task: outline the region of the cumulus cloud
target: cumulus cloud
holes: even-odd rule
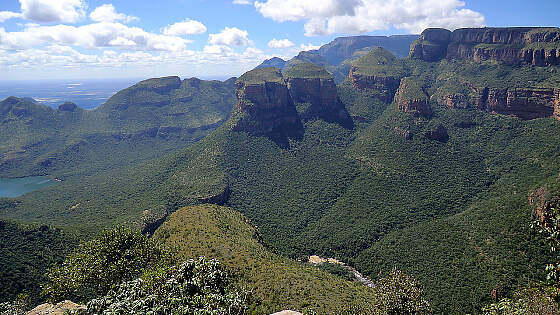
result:
[[[25,19],[44,23],[53,22],[58,22],[75,23],[84,17],[85,13],[85,3],[81,0],[19,0],[21,5],[22,15]]]
[[[276,48],[280,49],[292,47],[295,45],[294,43],[287,39],[283,39],[279,40],[275,39],[273,39],[267,43],[270,48]]]
[[[233,0],[233,4],[247,5],[251,4],[251,1],[247,0]]]
[[[361,33],[390,28],[404,29],[412,33],[418,33],[428,27],[444,27],[450,29],[462,27],[484,26],[484,16],[478,12],[464,8],[465,2],[458,0],[321,0],[267,0],[262,2],[256,0],[254,6],[263,16],[281,22],[306,20],[304,27],[306,36],[326,35],[336,33]]]
[[[230,53],[233,53],[233,49],[229,48],[231,47],[220,45],[206,45],[203,50],[203,53],[210,54],[215,54],[226,55]]]
[[[140,18],[134,16],[130,16],[122,13],[117,13],[114,6],[111,4],[103,4],[90,13],[90,19],[96,22],[110,22],[121,21],[127,23],[137,20]]]
[[[214,34],[209,34],[209,43],[215,45],[238,46],[245,46],[253,44],[248,38],[248,32],[234,27],[230,28],[231,27],[225,27],[220,33]]]
[[[105,47],[117,47],[125,49],[138,50],[171,51],[175,51],[184,50],[189,41],[180,37],[156,34],[147,32],[140,28],[136,27],[129,27],[120,23],[100,22],[77,27],[68,25],[41,26],[33,25],[29,26],[21,32],[6,32],[4,28],[0,28],[0,49],[13,50],[24,49],[46,44],[54,44],[78,46],[88,49],[93,49]]]
[[[22,15],[23,14],[15,12],[7,11],[0,11],[0,23],[12,18],[21,17]]]
[[[164,34],[169,35],[175,35],[179,36],[186,35],[201,34],[206,32],[207,28],[201,22],[194,20],[190,20],[188,19],[182,22],[175,23],[166,27],[163,32]]]

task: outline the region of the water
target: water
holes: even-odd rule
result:
[[[0,197],[17,197],[30,192],[45,188],[52,185],[56,183],[56,181],[46,176],[30,176],[32,177],[14,178],[15,179],[7,178],[0,178]]]
[[[142,80],[132,78],[130,79],[93,79],[71,80],[49,80],[35,81],[31,80],[23,81],[0,81],[0,101],[10,96],[22,97],[29,97],[45,105],[55,108],[66,101],[72,102],[85,109],[92,109],[102,104],[115,93]]]

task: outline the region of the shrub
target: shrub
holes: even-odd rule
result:
[[[431,308],[428,302],[423,297],[423,291],[418,281],[413,277],[408,275],[401,271],[394,269],[387,277],[380,280],[379,283],[379,288],[382,293],[382,301],[381,303],[386,314],[390,315],[419,314],[431,314]]]
[[[234,289],[230,284],[228,276],[217,260],[207,260],[202,257],[197,260],[191,259],[172,267],[162,267],[146,273],[140,278],[130,281],[124,282],[113,289],[106,295],[100,298],[92,300],[87,304],[87,310],[77,312],[83,314],[170,314],[244,314],[246,310],[245,302],[247,295]]]
[[[67,299],[83,302],[105,294],[115,286],[124,281],[132,280],[140,275],[145,270],[162,265],[170,264],[173,260],[173,255],[164,249],[161,244],[138,232],[124,227],[120,227],[115,229],[102,231],[96,239],[80,244],[72,253],[67,256],[61,266],[55,266],[49,269],[47,275],[48,281],[43,287],[42,294],[52,303]]]

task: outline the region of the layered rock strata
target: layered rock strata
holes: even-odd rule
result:
[[[402,79],[397,93],[395,96],[395,101],[399,109],[404,112],[410,113],[417,116],[430,116],[432,112],[429,101],[428,95],[424,92],[421,79],[413,77],[407,77]]]
[[[437,61],[445,58],[463,60],[468,59],[478,61],[492,60],[508,64],[528,63],[537,66],[560,65],[560,28],[515,27],[513,28],[470,28],[458,29],[452,32],[448,30],[436,28],[428,28],[421,34],[419,39],[412,43],[409,56],[427,61]]]

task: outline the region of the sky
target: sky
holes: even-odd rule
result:
[[[503,26],[559,26],[560,0],[521,1],[517,0],[269,0],[9,0],[0,0],[0,80],[76,79],[93,78],[143,78],[174,75],[183,77],[216,78],[236,77],[274,55],[288,60],[302,50],[315,49],[337,37],[363,34],[372,35],[417,34],[427,27],[443,27],[451,30],[462,27]]]

